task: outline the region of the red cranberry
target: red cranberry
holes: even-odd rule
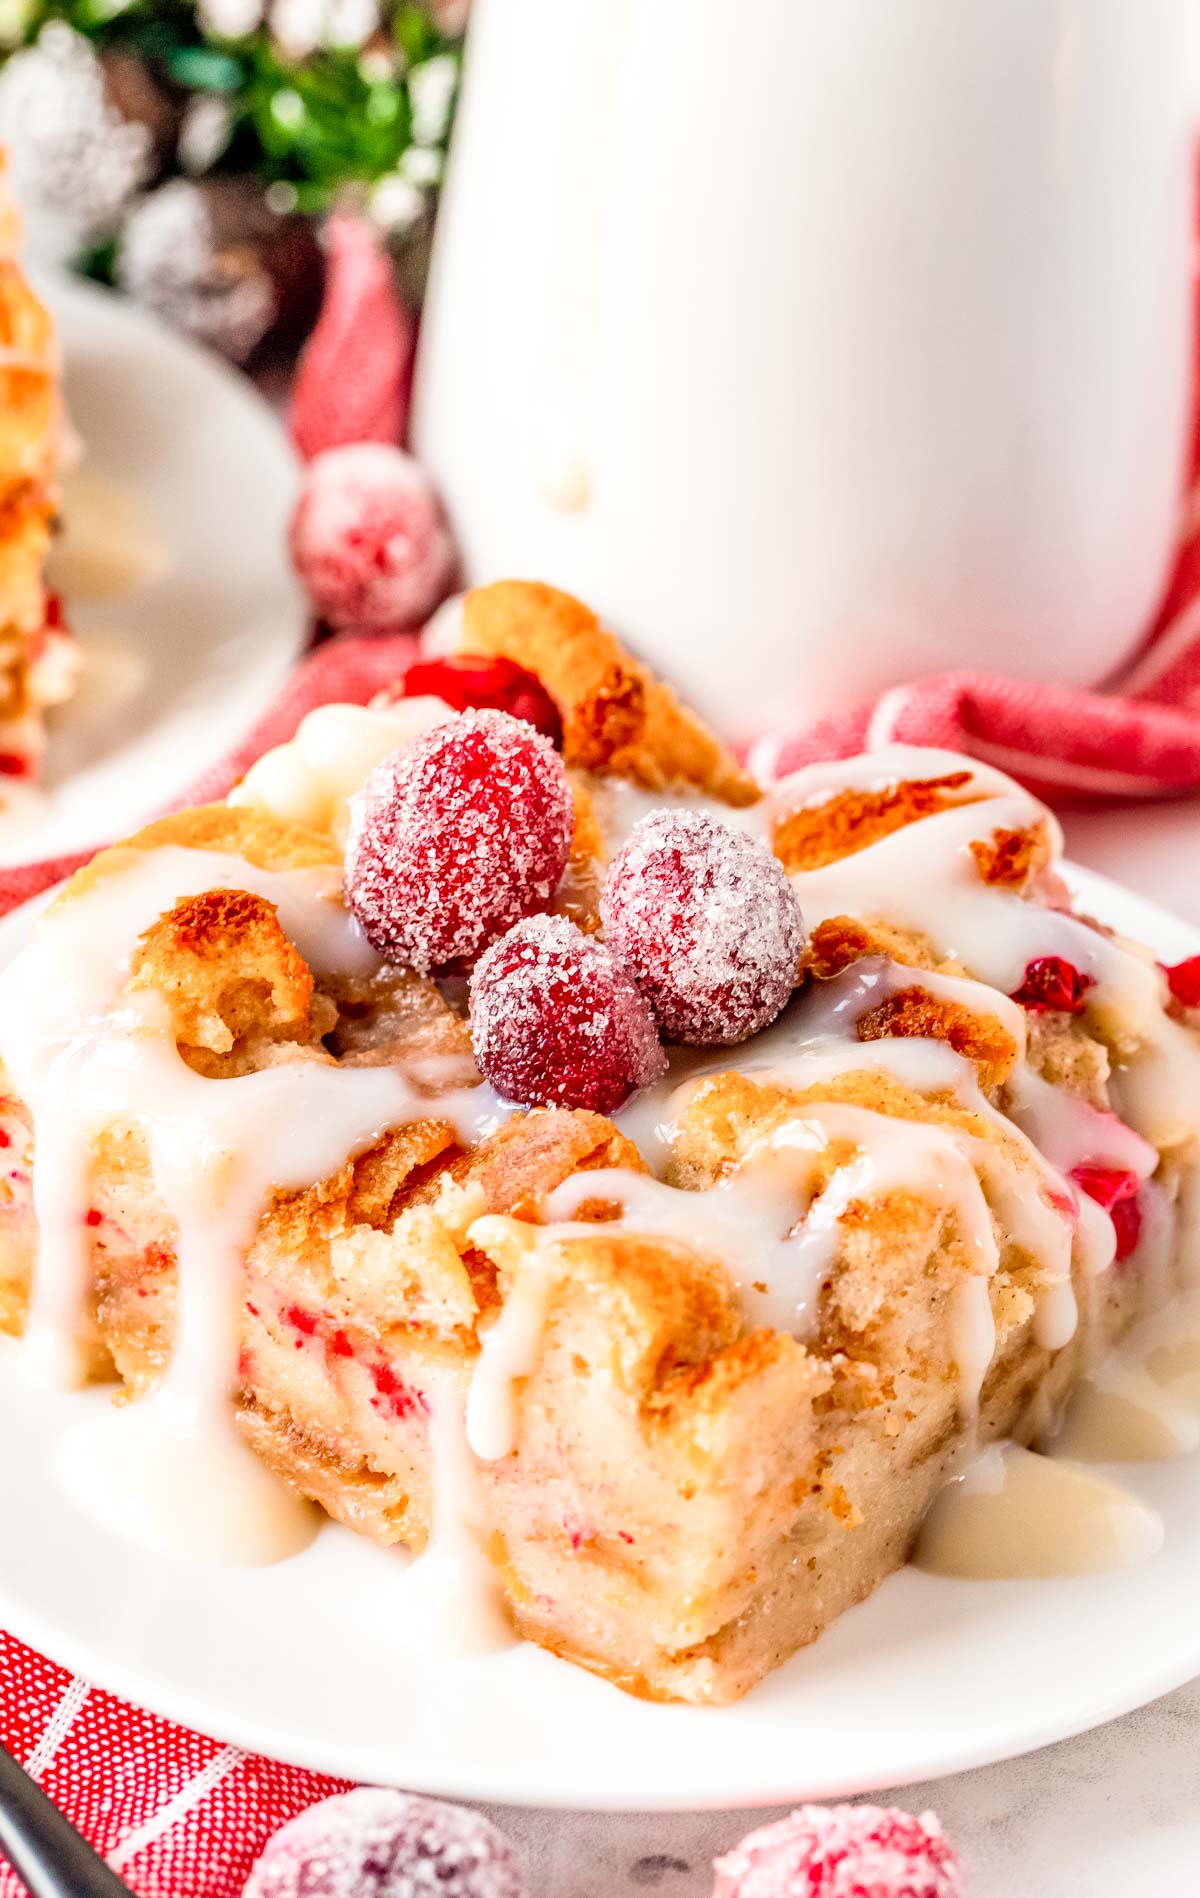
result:
[[[1141,1183],[1139,1175],[1131,1169],[1108,1168],[1097,1165],[1081,1165],[1071,1170],[1071,1177],[1082,1191],[1109,1213],[1117,1235],[1116,1259],[1123,1260],[1135,1249],[1140,1237],[1142,1216],[1138,1195]]]
[[[494,708],[530,724],[561,751],[563,740],[562,718],[555,702],[535,674],[506,657],[484,658],[461,656],[415,662],[401,681],[405,696],[435,695],[457,710]]]
[[[632,971],[668,1038],[703,1046],[742,1042],[768,1024],[784,1006],[795,987],[804,934],[799,902],[783,867],[764,844],[700,811],[668,808],[652,812],[635,827],[613,863],[600,901],[606,941]]]
[[[1114,1206],[1136,1195],[1140,1185],[1140,1176],[1131,1169],[1105,1167],[1091,1164],[1085,1164],[1072,1168],[1070,1176],[1080,1188],[1106,1211],[1111,1212]]]
[[[1171,995],[1184,1008],[1200,1008],[1200,955],[1196,955],[1170,966],[1163,965]]]
[[[541,914],[518,924],[478,962],[471,984],[470,1017],[476,1058],[482,1071],[503,1097],[524,1105],[554,1105],[612,1113],[635,1091],[661,1077],[667,1067],[651,1010],[629,975],[603,944],[563,917]]]
[[[897,1809],[882,1809],[867,1805],[805,1806],[782,1820],[753,1831],[715,1864],[716,1880],[713,1898],[963,1898],[964,1888],[958,1862],[932,1812],[915,1817]]]
[[[574,821],[572,797],[565,771],[551,744],[524,723],[496,710],[471,711],[429,730],[382,761],[351,801],[346,853],[346,895],[370,942],[382,955],[425,972],[469,961],[520,918],[547,905],[566,865]]]
[[[1021,986],[1013,992],[1012,999],[1032,1011],[1058,1011],[1074,1014],[1081,1013],[1085,1005],[1086,992],[1095,985],[1095,978],[1080,971],[1066,959],[1053,955],[1033,959],[1027,964]]]
[[[397,447],[371,441],[331,448],[317,455],[306,467],[288,533],[292,560],[318,614],[337,626],[392,627],[417,623],[430,612],[444,591],[454,564],[453,544],[430,482],[416,461]]]
[[[1112,1209],[1110,1214],[1116,1235],[1116,1246],[1115,1257],[1118,1262],[1125,1260],[1134,1252],[1140,1240],[1142,1227],[1142,1212],[1140,1199],[1134,1197],[1119,1201]]]
[[[525,1889],[511,1842],[483,1815],[458,1806],[382,1788],[363,1787],[319,1801],[283,1826],[271,1839],[252,1870],[242,1898],[415,1898],[415,1893],[437,1893],[439,1898],[524,1898]]]

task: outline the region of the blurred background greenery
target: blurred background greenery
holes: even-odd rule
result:
[[[457,90],[467,0],[104,0],[0,0],[0,132],[34,256],[54,258],[119,286],[239,362],[294,346],[310,324],[321,292],[321,221],[335,208],[359,212],[372,222],[394,257],[407,302],[418,305]]]

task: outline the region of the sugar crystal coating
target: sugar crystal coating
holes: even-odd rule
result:
[[[633,981],[604,945],[562,916],[541,915],[518,924],[478,962],[471,984],[470,1019],[477,1062],[499,1093],[523,1105],[556,1105],[612,1113],[635,1091],[665,1073],[666,1061],[649,1006]]]
[[[364,1787],[320,1801],[282,1827],[270,1840],[252,1871],[242,1898],[435,1898],[524,1898],[524,1886],[510,1841],[481,1814],[450,1804],[387,1789]]]
[[[360,443],[325,451],[309,464],[290,525],[290,548],[294,565],[318,612],[337,626],[390,627],[418,622],[433,608],[449,579],[454,560],[453,545],[431,485],[417,462],[398,448],[376,443]]]
[[[670,1039],[702,1046],[739,1043],[766,1026],[780,1012],[795,987],[804,934],[799,902],[782,866],[764,844],[700,811],[664,808],[638,822],[611,866],[600,904],[606,942],[631,970],[652,1005],[663,1033]]]
[[[785,1819],[752,1832],[734,1850],[717,1861],[713,1898],[963,1898],[964,1887],[958,1862],[931,1811],[916,1817],[899,1810],[863,1805],[803,1806]]]
[[[468,962],[520,918],[546,907],[566,867],[574,821],[573,801],[565,770],[551,744],[525,723],[496,710],[471,711],[434,728],[383,760],[351,800],[346,851],[346,895],[370,942],[382,955],[425,972]]]

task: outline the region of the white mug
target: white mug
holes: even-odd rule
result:
[[[1137,641],[1166,576],[1179,504],[1193,376],[1192,301],[1199,0],[740,0],[477,0],[418,369],[415,440],[444,491],[473,581],[508,575],[549,579],[582,595],[727,730],[741,733],[839,708],[907,677],[965,665],[1084,685],[1101,680]]]

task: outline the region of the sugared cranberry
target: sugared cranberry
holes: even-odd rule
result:
[[[351,800],[346,853],[346,896],[372,944],[382,955],[425,972],[467,962],[518,920],[547,904],[566,866],[573,826],[573,803],[565,769],[550,743],[524,723],[496,710],[470,711],[428,731],[382,761]]]
[[[1087,991],[1095,985],[1095,978],[1082,972],[1066,959],[1053,955],[1033,959],[1027,964],[1021,986],[1013,992],[1012,999],[1032,1011],[1058,1011],[1075,1014],[1083,1011]]]
[[[524,1898],[525,1889],[511,1842],[481,1814],[450,1804],[383,1788],[360,1788],[322,1800],[290,1821],[271,1838],[252,1871],[242,1898],[416,1898],[419,1893],[437,1894],[439,1898]]]
[[[717,1861],[713,1898],[963,1898],[963,1882],[958,1862],[932,1812],[915,1817],[897,1809],[843,1805],[831,1807],[804,1806],[783,1820],[751,1832],[734,1850]]]
[[[561,750],[564,726],[557,706],[535,673],[504,657],[488,658],[457,656],[416,662],[405,675],[401,686],[405,697],[432,695],[458,710],[495,708],[530,724]]]
[[[783,867],[764,844],[702,812],[665,808],[652,812],[637,824],[611,866],[600,904],[607,943],[630,969],[652,1005],[663,1033],[670,1039],[700,1045],[740,1043],[769,1023],[784,1006],[795,987],[804,934],[799,904]]]
[[[1162,965],[1173,998],[1184,1008],[1200,1008],[1200,954],[1186,959],[1174,965]]]
[[[611,1113],[638,1089],[658,1079],[667,1067],[650,1007],[631,978],[606,947],[562,916],[540,915],[519,923],[478,962],[471,984],[470,1022],[479,1067],[501,1095],[523,1105],[558,1105]]]
[[[1141,1183],[1139,1175],[1131,1169],[1109,1168],[1096,1165],[1080,1165],[1071,1170],[1071,1177],[1080,1189],[1110,1214],[1117,1236],[1116,1258],[1123,1261],[1136,1247],[1140,1237],[1142,1217],[1138,1195]]]
[[[448,582],[454,562],[453,545],[431,485],[417,462],[398,448],[379,443],[364,442],[325,451],[309,463],[290,526],[290,547],[294,565],[318,613],[338,626],[387,627],[418,622],[433,608]]]

